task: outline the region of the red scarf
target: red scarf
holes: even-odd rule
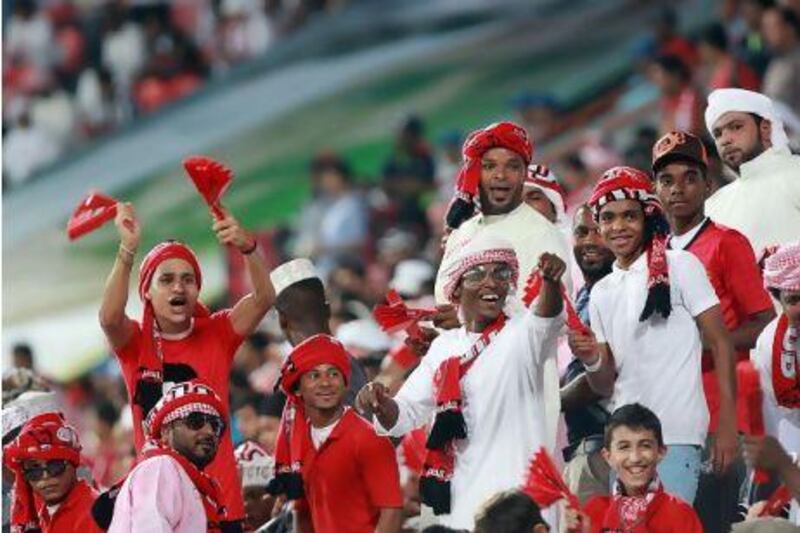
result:
[[[455,197],[448,208],[445,221],[447,227],[456,229],[473,214],[476,198],[478,197],[481,172],[481,159],[484,153],[491,149],[499,147],[505,148],[515,152],[523,158],[526,166],[530,164],[533,154],[533,146],[526,132],[522,127],[510,122],[500,122],[491,125],[483,129],[474,131],[467,137],[462,148],[463,164],[457,178]]]
[[[484,330],[472,346],[463,355],[446,358],[439,366],[434,378],[434,384],[437,406],[437,413],[426,444],[427,450],[420,482],[420,493],[422,501],[431,507],[436,515],[449,513],[451,505],[450,484],[454,465],[455,439],[467,439],[466,426],[462,411],[463,405],[463,394],[461,382],[480,355],[506,324],[506,316],[502,314]]]
[[[789,326],[788,316],[784,312],[779,319],[773,340],[772,353],[772,383],[777,403],[782,406],[793,409],[800,408],[800,377],[797,373],[798,341],[798,328]]]
[[[4,447],[3,462],[15,475],[11,513],[11,529],[13,533],[39,530],[38,517],[35,506],[34,494],[28,482],[24,477],[23,464],[25,460],[64,460],[77,467],[80,462],[80,446],[76,430],[68,425],[60,413],[46,413],[31,418],[23,427],[19,435],[11,442]]]
[[[145,419],[162,395],[163,371],[163,358],[160,335],[157,330],[152,303],[147,297],[157,267],[164,261],[175,258],[184,260],[191,265],[195,273],[198,290],[202,287],[202,275],[196,256],[188,246],[176,241],[166,241],[155,246],[147,255],[140,266],[138,292],[144,306],[142,321],[142,338],[135,381],[136,385],[133,403],[141,409],[142,419]],[[194,317],[207,317],[211,313],[199,300],[194,309]]]
[[[632,497],[624,495],[618,487],[611,499],[610,505],[603,520],[602,528],[627,533],[649,533],[648,522],[668,497],[659,479],[655,478],[650,484],[644,497]]]
[[[647,288],[648,294],[645,306],[640,316],[640,321],[645,321],[656,311],[664,318],[668,318],[671,312],[670,288],[666,252],[669,229],[663,214],[663,207],[654,192],[652,184],[647,174],[635,168],[622,166],[612,168],[605,172],[595,187],[588,204],[592,210],[594,218],[598,221],[600,211],[606,203],[622,200],[637,200],[643,204],[646,224],[652,225],[652,235],[646,247],[648,274]]]
[[[216,480],[204,473],[182,455],[169,448],[160,445],[154,441],[150,441],[143,447],[140,462],[153,457],[164,456],[169,456],[180,464],[189,477],[200,494],[207,519],[208,531],[220,531],[220,522],[225,520],[227,512],[221,502],[222,498],[221,490]]]
[[[567,318],[566,322],[569,329],[583,334],[588,334],[591,330],[583,323],[575,310],[570,298],[567,296],[565,287],[561,283],[560,290],[566,312]],[[531,273],[526,284],[522,300],[525,307],[529,307],[539,294],[543,283],[543,279],[539,270],[535,268]]]

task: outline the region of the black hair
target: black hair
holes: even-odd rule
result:
[[[675,55],[668,54],[657,56],[654,60],[655,64],[664,70],[667,74],[678,77],[680,80],[685,82],[691,80],[692,76],[690,68],[682,59]]]
[[[474,533],[529,533],[535,526],[540,524],[547,525],[542,517],[538,505],[524,492],[517,490],[510,490],[497,494],[488,500],[476,518]]]
[[[103,422],[112,427],[116,424],[120,417],[119,409],[111,402],[107,400],[101,400],[95,407],[98,419]]]
[[[16,343],[12,349],[12,353],[16,356],[22,355],[30,359],[34,358],[33,357],[33,351],[30,345],[26,343]]]
[[[281,418],[287,397],[281,392],[275,392],[277,393],[264,395],[261,400],[258,411],[260,415],[277,418]]]
[[[699,41],[706,44],[719,51],[726,51],[728,48],[728,36],[724,26],[717,21],[706,26],[702,31],[699,37]]]
[[[292,284],[284,289],[277,297],[275,303],[276,310],[289,319],[305,322],[312,320],[316,323],[323,323],[328,321],[330,311],[322,281],[318,278],[309,278]]]
[[[243,394],[233,396],[233,407],[232,411],[235,412],[245,407],[252,407],[255,412],[258,412],[262,399],[260,394],[250,391]]]
[[[663,438],[661,422],[656,414],[646,407],[638,403],[634,403],[620,407],[613,412],[607,422],[605,427],[604,440],[604,447],[610,451],[612,442],[614,430],[620,427],[625,427],[636,430],[643,430],[652,431],[659,447],[665,446]]]

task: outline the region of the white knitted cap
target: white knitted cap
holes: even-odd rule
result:
[[[308,279],[319,279],[313,264],[309,259],[303,258],[299,258],[287,262],[275,268],[270,274],[270,278],[274,288],[276,296],[292,284]]]

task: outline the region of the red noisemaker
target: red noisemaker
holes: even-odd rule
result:
[[[412,338],[420,338],[421,334],[418,324],[421,321],[431,317],[438,312],[434,309],[410,309],[395,290],[390,290],[387,294],[386,298],[387,304],[380,304],[376,305],[373,311],[373,316],[383,331],[390,334],[403,330]]]
[[[207,156],[190,156],[183,161],[184,168],[197,189],[208,205],[215,219],[220,220],[225,217],[221,204],[221,199],[233,179],[233,171],[225,165]]]
[[[92,191],[82,200],[73,213],[68,222],[67,227],[67,235],[70,240],[74,240],[97,229],[110,220],[112,220],[116,217],[118,200],[97,191]]]
[[[534,455],[530,463],[528,473],[522,491],[532,498],[541,508],[546,508],[563,498],[572,509],[580,510],[580,503],[577,497],[570,491],[544,447],[541,447]]]

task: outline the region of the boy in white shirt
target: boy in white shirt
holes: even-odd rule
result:
[[[701,382],[701,357],[704,339],[712,353],[718,373],[721,403],[719,429],[712,453],[712,462],[716,471],[725,471],[736,455],[735,377],[733,348],[722,320],[718,299],[700,261],[688,252],[665,249],[669,228],[648,176],[644,172],[628,167],[615,167],[606,172],[596,186],[589,203],[604,240],[617,258],[612,272],[595,285],[590,302],[592,335],[570,332],[570,343],[574,354],[585,363],[590,384],[597,393],[610,396],[615,407],[638,402],[655,412],[662,422],[668,453],[658,469],[666,490],[692,503],[695,496],[700,469],[701,449],[705,441],[709,417]]]

